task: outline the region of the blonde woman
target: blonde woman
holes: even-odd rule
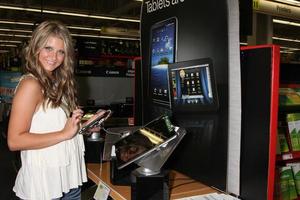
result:
[[[20,150],[22,165],[18,173],[13,190],[20,199],[41,200],[64,199],[80,199],[80,187],[82,183],[87,181],[87,177],[84,160],[84,144],[82,135],[77,134],[83,111],[77,108],[77,103],[73,67],[74,69],[74,54],[73,43],[68,30],[62,23],[55,21],[45,21],[39,25],[33,33],[28,46],[25,50],[25,74],[21,79],[15,93],[12,105],[8,131],[8,146],[13,151]]]

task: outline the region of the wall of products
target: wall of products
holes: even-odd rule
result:
[[[77,75],[84,76],[95,76],[118,77],[134,77],[133,60],[140,55],[140,46],[139,41],[129,40],[88,39],[76,39],[76,45],[78,64],[75,71]]]

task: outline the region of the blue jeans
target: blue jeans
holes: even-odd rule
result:
[[[52,200],[81,200],[81,188],[79,187],[77,188],[72,189],[67,193],[63,193],[63,196],[59,198],[58,198]],[[22,200],[21,198],[18,199]]]
[[[72,189],[67,193],[63,193],[63,196],[61,198],[53,199],[54,200],[81,200],[81,188],[79,187],[77,188]]]

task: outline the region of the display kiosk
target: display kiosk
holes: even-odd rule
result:
[[[177,126],[185,128],[187,133],[166,164],[166,166],[179,171],[195,179],[213,187],[239,195],[239,173],[235,172],[239,170],[238,164],[239,154],[231,154],[231,149],[239,148],[240,140],[240,116],[241,108],[239,58],[239,25],[238,1],[228,0],[217,0],[207,1],[185,0],[173,1],[144,1],[142,6],[141,21],[141,47],[142,67],[141,78],[143,87],[140,91],[143,95],[142,118],[142,125],[161,115],[168,115]]]
[[[182,139],[186,133],[185,129],[173,125],[167,116],[162,116],[158,118],[132,132],[128,132],[120,137],[113,143],[112,149],[111,168],[111,181],[117,185],[131,185],[131,193],[132,199],[169,199],[169,170],[162,169],[162,167],[168,158]],[[107,156],[107,151],[103,153]],[[106,150],[110,151],[110,149],[106,149]]]

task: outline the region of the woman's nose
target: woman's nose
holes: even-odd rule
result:
[[[50,53],[50,57],[52,60],[56,60],[57,58],[57,52],[53,51]]]

